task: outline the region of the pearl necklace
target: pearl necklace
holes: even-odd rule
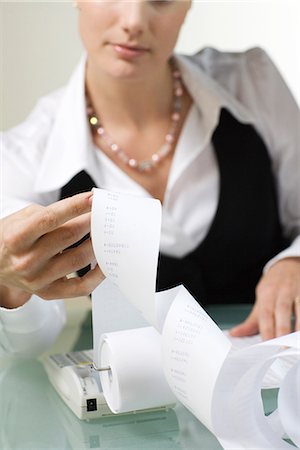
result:
[[[97,117],[89,100],[87,100],[87,112],[88,118],[91,128],[93,134],[98,134],[110,150],[110,151],[118,156],[122,161],[125,164],[131,168],[141,172],[149,172],[157,166],[172,150],[181,116],[183,88],[180,73],[172,63],[173,89],[173,109],[171,115],[171,125],[165,137],[163,145],[159,149],[159,150],[152,154],[149,160],[138,161],[127,154],[119,145],[115,143],[102,126],[99,118]]]

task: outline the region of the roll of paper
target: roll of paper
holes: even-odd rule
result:
[[[176,403],[176,398],[172,392],[165,378],[163,371],[161,344],[161,335],[152,327],[141,328],[116,332],[108,333],[101,336],[98,359],[101,367],[110,367],[110,370],[100,373],[101,382],[104,394],[110,408],[114,413],[118,413],[158,407]]]

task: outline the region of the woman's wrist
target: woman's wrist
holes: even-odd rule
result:
[[[1,286],[0,284],[0,307],[3,307],[7,309],[14,309],[24,305],[31,297],[31,294],[24,291],[20,289],[13,287]]]

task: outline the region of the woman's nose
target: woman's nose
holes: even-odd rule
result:
[[[142,35],[147,25],[148,14],[147,11],[147,2],[143,0],[140,1],[136,0],[131,0],[124,2],[124,7],[123,7],[121,23],[122,27],[126,34],[128,34],[130,38],[136,38]]]

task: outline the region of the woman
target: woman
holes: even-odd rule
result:
[[[299,245],[300,215],[298,198],[299,182],[295,169],[299,156],[297,137],[298,109],[279,74],[263,51],[255,49],[240,54],[222,53],[208,48],[193,57],[172,56],[176,40],[190,6],[190,1],[145,1],[78,2],[80,33],[87,54],[65,89],[42,99],[37,108],[25,123],[4,135],[4,200],[0,268],[1,292],[1,318],[5,340],[4,351],[37,353],[57,336],[64,322],[62,303],[42,301],[89,294],[104,278],[99,266],[77,279],[67,279],[65,275],[89,265],[95,259],[89,238],[74,248],[68,248],[82,239],[89,230],[92,185],[159,198],[163,205],[163,218],[158,279],[158,289],[184,283],[201,303],[256,302],[246,322],[231,331],[236,337],[260,332],[265,339],[290,332],[292,314],[296,317],[295,329],[300,329],[300,256]],[[82,190],[88,193],[71,197]],[[15,338],[22,335],[22,344]],[[39,346],[34,346],[38,336]]]

